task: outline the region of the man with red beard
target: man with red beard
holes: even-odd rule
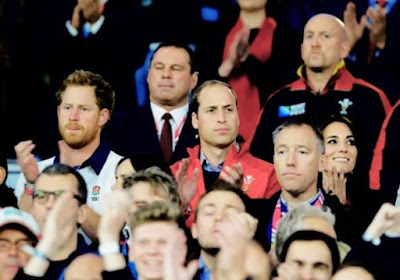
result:
[[[96,234],[97,225],[102,209],[99,198],[105,193],[109,192],[115,180],[114,172],[118,162],[122,157],[111,150],[105,143],[101,142],[100,136],[103,128],[110,119],[115,103],[115,93],[109,84],[99,75],[88,71],[76,70],[65,79],[60,89],[56,94],[58,104],[57,111],[59,132],[62,138],[58,143],[59,151],[54,157],[37,162],[32,152],[35,147],[34,143],[30,140],[20,142],[15,147],[17,160],[22,172],[16,186],[15,191],[21,209],[29,209],[32,202],[33,184],[38,177],[40,172],[46,167],[54,163],[62,163],[74,167],[83,177],[87,183],[88,197],[87,202],[91,210],[90,224],[83,224],[82,227],[86,234],[93,239]]]
[[[9,280],[14,279],[14,277],[17,273],[20,267],[24,266],[28,263],[30,256],[21,250],[26,245],[34,246],[38,241],[38,237],[40,234],[39,228],[34,219],[31,215],[16,208],[12,207],[6,207],[0,210],[0,279],[5,280]]]

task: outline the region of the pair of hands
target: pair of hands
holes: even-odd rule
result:
[[[378,211],[374,218],[364,233],[363,238],[365,241],[369,241],[376,245],[380,245],[380,239],[383,234],[389,236],[400,237],[400,206],[396,206],[392,204],[388,203],[384,203]]]
[[[321,159],[321,163],[322,181],[322,185],[325,192],[329,195],[336,195],[338,198],[341,204],[345,204],[347,199],[346,190],[346,186],[347,180],[346,173],[342,170],[340,170],[334,166],[329,166],[328,161],[328,155],[323,155]]]
[[[175,178],[178,184],[178,192],[183,206],[184,205],[188,205],[191,201],[195,195],[197,188],[197,182],[199,174],[199,170],[197,167],[190,178],[188,174],[190,163],[190,159],[186,158],[181,161],[181,162],[175,175]],[[237,163],[231,167],[226,165],[219,175],[219,178],[237,186],[241,187],[243,181],[243,177],[244,171],[241,163]]]
[[[351,48],[361,39],[364,29],[367,28],[369,29],[370,39],[378,49],[384,49],[386,42],[386,9],[381,7],[377,5],[376,9],[369,7],[366,12],[361,18],[359,22],[357,20],[356,10],[356,6],[353,2],[349,2],[346,7],[343,16],[346,29],[347,38]]]
[[[228,55],[227,57],[220,66],[218,70],[219,75],[224,78],[228,77],[231,73],[232,70],[237,64],[246,60],[249,54],[249,42],[250,30],[244,27],[241,31],[236,34],[233,40],[229,49]]]
[[[82,24],[83,24],[81,16],[82,15],[84,20],[92,24],[94,23],[101,17],[103,10],[101,3],[101,0],[79,0],[74,8],[71,20],[71,24],[75,29],[79,29]]]
[[[35,157],[32,151],[36,146],[31,139],[26,141],[22,141],[17,144],[14,148],[16,155],[17,162],[28,183],[33,184],[39,176],[39,170],[37,162]],[[76,165],[74,161],[75,159],[72,154],[68,152],[69,146],[62,140],[58,141],[58,146],[60,154],[60,162],[67,165],[74,166]]]

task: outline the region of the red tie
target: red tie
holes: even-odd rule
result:
[[[169,121],[172,117],[169,113],[165,113],[162,118],[165,120],[164,123],[161,134],[160,141],[162,151],[164,160],[169,164],[170,160],[172,152],[172,132],[171,125]]]
[[[383,8],[386,6],[386,0],[378,0],[376,1],[379,6]]]

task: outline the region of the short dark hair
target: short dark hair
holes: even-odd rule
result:
[[[237,94],[229,84],[218,80],[208,80],[204,82],[198,87],[197,87],[193,94],[192,98],[191,107],[193,112],[197,114],[198,113],[199,103],[199,97],[204,88],[215,85],[220,85],[225,86],[235,99],[235,103],[237,107]]]
[[[273,143],[275,144],[277,135],[284,129],[290,127],[299,127],[303,125],[308,126],[312,129],[315,134],[318,141],[319,149],[320,154],[324,154],[324,146],[323,135],[321,131],[317,121],[309,116],[302,115],[300,116],[292,117],[284,122],[276,128],[275,129],[272,134]]]
[[[80,204],[86,204],[87,198],[87,188],[86,183],[81,174],[73,168],[72,167],[65,164],[57,163],[46,167],[41,173],[39,177],[43,174],[50,175],[48,176],[61,175],[66,175],[70,174],[74,176],[76,178],[77,182],[77,187],[78,195],[79,195],[81,199],[79,201]]]
[[[202,195],[201,196],[197,204],[197,206],[195,212],[195,222],[197,219],[198,211],[198,207],[203,199],[205,197],[210,193],[214,191],[224,191],[233,193],[237,195],[243,203],[245,205],[245,209],[248,204],[250,200],[250,199],[238,186],[228,182],[221,179],[217,179],[211,184],[210,188],[206,190],[206,192]]]
[[[194,51],[190,46],[188,43],[182,41],[176,40],[172,40],[170,41],[165,41],[160,43],[154,51],[151,57],[150,62],[150,66],[155,54],[156,54],[159,49],[166,47],[172,47],[181,48],[185,50],[188,53],[189,57],[190,73],[192,74],[198,71],[198,68],[196,55]]]
[[[176,205],[180,206],[181,203],[178,192],[178,184],[173,176],[165,172],[156,166],[153,166],[139,171],[125,177],[123,181],[123,189],[128,189],[130,188],[139,182],[145,182],[149,184],[151,191],[157,194],[157,192],[161,191],[168,195],[170,202]]]
[[[114,91],[111,87],[109,83],[100,75],[89,71],[81,70],[76,70],[69,75],[63,82],[59,90],[57,91],[56,96],[58,105],[60,105],[62,101],[64,93],[68,86],[91,86],[95,87],[96,103],[100,109],[108,109],[110,112],[110,117],[111,117],[115,104],[116,95]]]
[[[332,268],[333,266],[332,274],[336,272],[340,264],[340,256],[336,241],[331,237],[321,232],[312,230],[301,230],[292,234],[285,242],[282,249],[282,253],[278,257],[281,262],[285,262],[287,255],[289,249],[292,243],[296,241],[321,241],[325,243],[329,250],[331,254],[332,262]]]

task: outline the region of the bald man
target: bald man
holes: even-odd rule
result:
[[[304,64],[298,70],[299,79],[285,86],[270,96],[266,103],[251,145],[251,151],[254,156],[271,162],[273,154],[272,131],[285,121],[300,115],[306,115],[318,120],[331,114],[338,115],[343,115],[351,119],[360,133],[360,142],[356,144],[359,152],[359,160],[356,167],[360,172],[360,183],[354,184],[367,189],[368,185],[368,169],[371,162],[374,146],[377,140],[381,125],[390,107],[389,101],[383,91],[363,80],[355,78],[347,69],[344,60],[349,52],[349,44],[347,40],[344,24],[341,20],[332,15],[326,14],[316,14],[305,24],[303,40],[301,47],[301,54]]]

